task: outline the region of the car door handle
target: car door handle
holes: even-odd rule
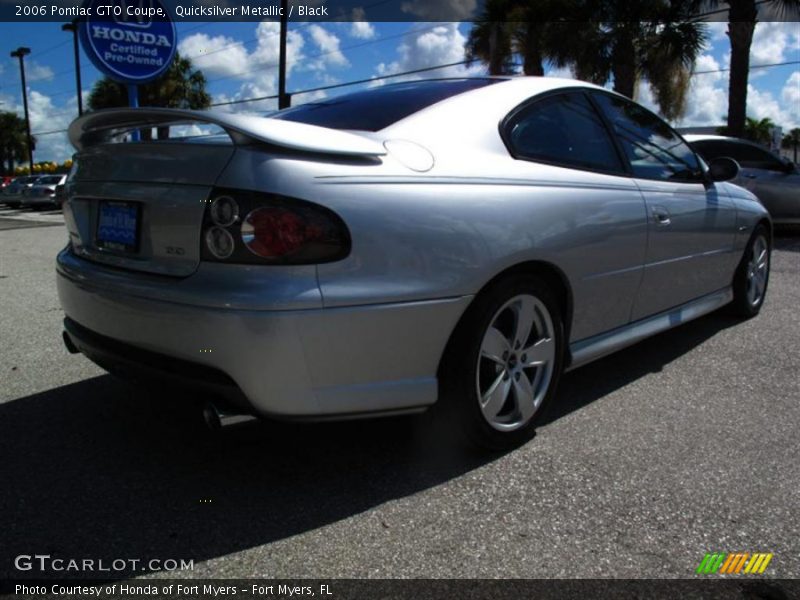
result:
[[[670,215],[668,211],[662,207],[658,207],[653,209],[653,217],[655,221],[658,226],[667,226],[671,224],[671,220]]]
[[[750,174],[744,174],[743,177],[749,179],[756,179],[757,177],[756,175]]]

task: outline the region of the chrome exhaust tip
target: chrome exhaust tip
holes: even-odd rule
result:
[[[81,352],[75,345],[66,331],[62,331],[62,337],[63,341],[66,348],[70,354],[77,354]]]
[[[219,431],[232,426],[252,421],[257,418],[252,415],[241,413],[234,413],[223,410],[217,407],[214,403],[209,401],[203,407],[202,412],[203,420],[210,431]]]

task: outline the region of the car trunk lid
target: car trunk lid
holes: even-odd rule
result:
[[[191,275],[199,266],[203,216],[214,185],[239,146],[260,146],[271,152],[302,152],[343,156],[377,156],[387,154],[382,144],[368,137],[322,127],[255,116],[156,108],[98,110],[75,120],[69,127],[70,141],[79,152],[65,188],[64,214],[75,254],[91,260],[126,269],[179,277]],[[136,141],[140,138],[151,137],[154,129],[163,132],[172,126],[220,127],[225,135],[206,135],[180,140],[173,139]]]
[[[66,194],[69,199],[64,205],[65,220],[74,251],[84,258],[116,267],[170,276],[189,276],[199,266],[201,226],[205,207],[215,181],[235,151],[233,145],[150,142],[138,143],[100,145],[83,150],[76,157],[76,167],[67,185]]]

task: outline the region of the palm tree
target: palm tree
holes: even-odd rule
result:
[[[798,147],[800,144],[800,128],[793,128],[788,134],[783,137],[781,144],[782,148],[787,149],[793,149],[793,162],[797,163],[798,159]]]
[[[502,75],[515,73],[513,59],[516,54],[522,59],[523,72],[525,75],[544,76],[544,63],[551,58],[553,44],[563,43],[550,33],[550,29],[565,15],[569,15],[575,6],[574,0],[487,0],[484,6],[484,12],[471,31],[466,46],[466,55],[469,60],[480,60],[487,64],[490,75]]]
[[[772,132],[776,125],[770,118],[764,118],[760,120],[746,117],[745,126],[743,136],[746,139],[765,145],[769,145],[772,140]]]
[[[26,125],[24,119],[20,118],[16,113],[5,111],[0,112],[0,169],[6,174],[13,174],[15,162],[19,162],[26,161],[28,156]],[[34,145],[35,145],[35,138],[31,138]]]
[[[166,73],[152,82],[139,86],[139,105],[144,106],[191,109],[204,109],[209,107],[211,98],[205,89],[206,81],[202,71],[194,69],[190,60],[177,54]],[[90,110],[127,106],[128,102],[127,87],[104,76],[95,84],[89,97],[88,104]],[[159,128],[158,134],[159,139],[168,135],[168,128]]]
[[[559,67],[570,67],[578,78],[602,85],[613,79],[615,91],[634,99],[640,79],[649,79],[662,114],[669,119],[676,119],[684,112],[690,72],[706,41],[705,26],[689,20],[703,0],[572,0],[567,4],[553,0],[487,0],[483,15],[473,28],[466,46],[468,58],[481,60],[488,65],[490,74],[504,74],[514,72],[511,66],[514,53],[523,57],[525,74],[538,75],[544,74],[544,62],[548,61]]]
[[[552,49],[553,62],[558,66],[571,66],[577,77],[603,85],[612,79],[615,91],[631,98],[636,98],[639,83],[643,78],[649,80],[661,113],[670,120],[678,119],[684,112],[691,70],[707,39],[705,26],[690,19],[697,9],[700,0],[636,0],[609,2],[584,1],[582,5],[583,20],[562,24],[563,33],[557,35],[562,44]]]
[[[745,134],[747,97],[750,62],[750,52],[758,14],[757,5],[762,3],[758,0],[707,0],[706,6],[713,8],[723,5],[728,6],[728,33],[731,49],[727,125],[726,134],[740,138]],[[800,10],[800,0],[771,0],[770,7],[780,16],[786,17],[790,12]]]
[[[474,25],[465,44],[465,52],[467,60],[479,60],[487,65],[490,75],[503,75],[513,73],[512,26],[507,20],[510,8],[515,0],[487,0],[481,17]]]

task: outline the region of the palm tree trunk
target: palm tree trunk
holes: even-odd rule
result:
[[[619,39],[614,48],[613,55],[614,67],[613,65],[614,87],[614,91],[634,100],[636,90],[637,70],[635,55],[636,55],[632,40],[627,36],[623,35]]]
[[[539,43],[540,27],[537,23],[528,22],[526,25],[524,53],[523,60],[523,71],[525,75],[532,76],[544,76],[544,71],[541,48]]]
[[[731,47],[731,63],[729,83],[728,136],[743,137],[745,126],[749,68],[749,57],[755,26],[756,8],[752,6],[751,20],[742,20],[747,13],[741,7],[741,3],[732,3],[730,14],[731,21],[728,26],[728,31]],[[752,1],[746,3],[752,4]]]
[[[498,22],[492,22],[489,44],[489,75],[501,75],[503,70],[502,65],[503,61],[503,57],[500,51],[500,28],[502,27],[502,23]]]

